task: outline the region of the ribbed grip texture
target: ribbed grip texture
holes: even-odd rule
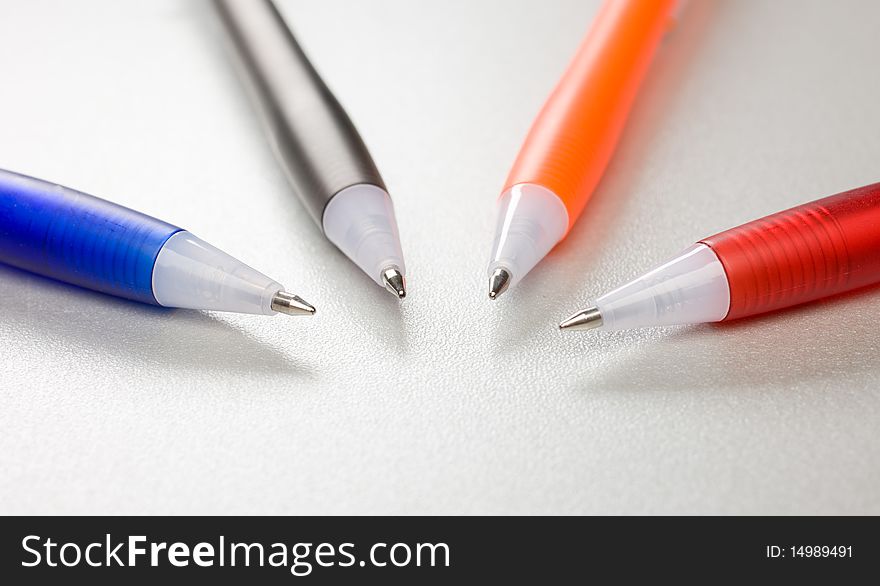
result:
[[[880,282],[880,182],[806,204],[759,219],[702,240],[717,254],[727,274],[730,290],[730,309],[725,319],[733,319],[783,308]]]
[[[163,244],[178,228],[140,213],[95,197],[47,182],[0,169],[0,261],[45,276],[105,293],[156,305],[151,286],[153,266]]]
[[[558,196],[567,207],[570,227],[575,222],[598,183],[611,157],[639,87],[660,41],[671,22],[676,0],[606,0],[600,12],[574,58],[535,120],[505,184],[502,195],[516,184],[530,183],[545,187]]]

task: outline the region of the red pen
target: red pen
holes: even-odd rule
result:
[[[703,239],[671,260],[636,279],[596,299],[594,306],[579,312],[560,324],[561,329],[591,329],[601,327],[608,330],[725,321],[785,308],[880,282],[880,182],[785,210]]]

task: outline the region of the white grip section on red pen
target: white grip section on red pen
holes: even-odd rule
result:
[[[323,226],[326,237],[378,284],[383,287],[382,272],[389,268],[396,268],[405,274],[405,267],[398,229],[391,198],[385,190],[370,184],[358,184],[346,188],[335,195],[326,205],[323,216]]]
[[[539,185],[525,183],[514,185],[501,196],[498,203],[498,216],[495,235],[488,270],[490,277],[497,268],[505,269],[510,275],[510,286],[514,285],[528,273],[562,238],[565,234],[569,219],[567,211],[561,199],[548,189]]]
[[[618,330],[632,328],[722,321],[727,314],[730,303],[729,285],[723,266],[712,249],[703,244],[696,244],[673,259],[636,279],[598,298],[595,303],[602,317],[602,328],[608,330]]]
[[[272,297],[283,288],[279,283],[186,231],[180,231],[170,237],[158,254],[153,270],[152,281],[153,294],[161,306],[170,307],[256,314],[275,315],[271,307]]]

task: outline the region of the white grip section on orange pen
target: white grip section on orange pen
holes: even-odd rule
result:
[[[722,321],[727,314],[730,304],[730,296],[728,280],[722,264],[712,249],[703,244],[696,244],[666,263],[628,283],[598,298],[595,303],[602,317],[602,328],[608,330],[618,330],[641,327],[676,325]]]
[[[514,285],[534,267],[564,236],[568,225],[568,213],[562,201],[553,192],[542,186],[524,183],[514,185],[503,194],[498,203],[498,217],[492,251],[488,268],[489,276],[498,268],[506,270],[510,276],[510,286]]]

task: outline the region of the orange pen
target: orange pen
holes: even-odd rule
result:
[[[612,155],[639,87],[661,40],[673,20],[677,0],[606,0],[570,65],[539,113],[514,164],[498,202],[499,215],[489,268],[489,299],[494,299],[530,271],[568,232],[581,213],[599,181]]]

